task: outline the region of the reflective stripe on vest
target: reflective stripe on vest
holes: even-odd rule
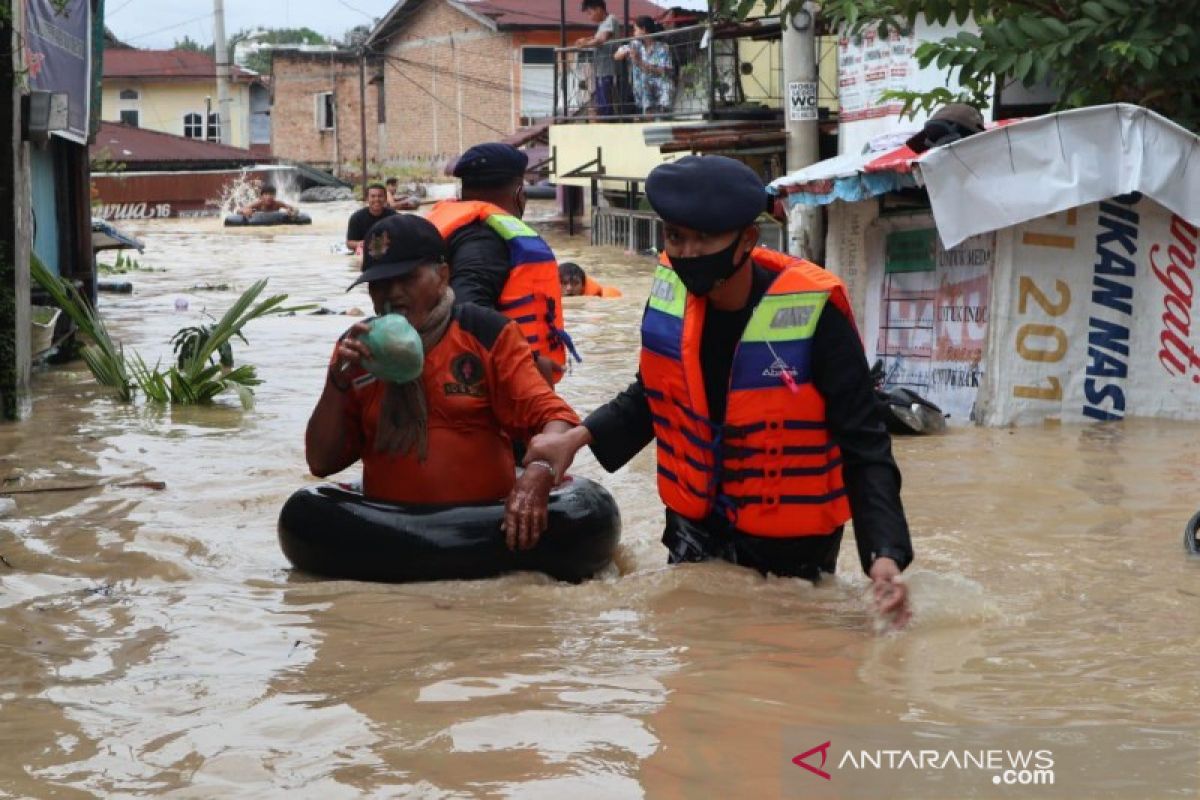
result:
[[[823,309],[831,301],[852,321],[844,288],[835,276],[807,262],[760,248],[753,251],[754,262],[778,274],[755,308],[737,346],[730,372],[725,424],[715,427],[709,420],[699,354],[707,301],[690,294],[667,264],[658,266],[643,320],[641,370],[657,442],[659,493],[667,507],[690,519],[701,520],[715,511],[726,517],[739,531],[758,536],[787,537],[828,534],[850,518],[843,480],[840,451],[827,432],[824,400],[812,384],[812,340]]]
[[[555,257],[548,244],[532,228],[499,207],[486,202],[447,200],[436,204],[427,217],[447,240],[462,227],[477,221],[485,224],[503,240],[508,248],[510,267],[509,274],[498,301],[497,310],[518,324],[536,356],[546,356],[561,366],[566,362],[565,334],[563,328],[561,289]]]

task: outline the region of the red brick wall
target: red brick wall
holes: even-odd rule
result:
[[[519,54],[509,33],[496,31],[438,0],[423,4],[409,22],[387,45],[384,67],[387,117],[384,153],[389,160],[435,160],[452,156],[475,144],[500,139],[516,130],[520,75]]]
[[[342,172],[358,172],[349,165],[361,162],[359,65],[356,59],[332,58],[326,54],[277,52],[273,64],[273,99],[271,111],[272,153],[279,158],[296,160],[333,170],[339,168],[334,159],[336,151]],[[368,158],[371,162],[380,160],[377,114],[377,86],[367,84],[366,91]],[[335,92],[336,129],[332,131],[318,130],[315,114],[315,95],[329,91]],[[368,81],[377,69],[367,65]]]

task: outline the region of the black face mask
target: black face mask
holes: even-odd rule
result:
[[[688,257],[669,257],[671,266],[689,293],[699,296],[706,295],[741,268],[749,256],[749,252],[740,260],[735,263],[734,258],[735,251],[741,243],[740,234],[728,247],[720,251],[702,256]]]

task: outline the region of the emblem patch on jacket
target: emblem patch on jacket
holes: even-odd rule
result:
[[[456,356],[451,362],[450,371],[455,380],[444,384],[444,391],[447,396],[464,395],[475,397],[486,397],[486,388],[484,384],[485,373],[484,366],[481,360],[476,354],[468,352]]]

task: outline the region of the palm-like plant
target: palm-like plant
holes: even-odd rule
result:
[[[35,256],[31,264],[31,274],[93,342],[81,349],[82,357],[99,383],[115,388],[120,399],[127,402],[132,401],[135,386],[153,401],[166,404],[206,404],[222,393],[234,390],[245,409],[253,406],[253,387],[261,383],[252,365],[233,366],[231,339],[236,337],[246,342],[241,329],[254,319],[284,310],[285,293],[257,301],[268,283],[266,279],[259,280],[245,291],[215,324],[184,328],[171,338],[177,362],[164,371],[157,362],[152,368],[136,351],[127,360],[121,344],[113,341],[96,311],[86,303],[74,285],[53,275]]]
[[[215,324],[184,328],[171,339],[177,363],[163,372],[157,364],[150,369],[138,355],[132,365],[134,376],[147,397],[162,403],[185,404],[206,403],[225,391],[234,390],[245,409],[253,406],[252,387],[261,383],[252,364],[234,367],[231,342],[234,336],[246,342],[241,329],[252,320],[281,310],[288,295],[275,295],[256,303],[268,281],[263,278],[247,289]]]
[[[133,399],[134,382],[129,373],[121,344],[113,341],[97,311],[84,300],[72,282],[60,278],[51,273],[35,254],[31,254],[30,269],[33,278],[69,316],[80,331],[90,338],[92,343],[81,347],[80,353],[89,369],[100,384],[114,389],[121,400],[127,402]]]

